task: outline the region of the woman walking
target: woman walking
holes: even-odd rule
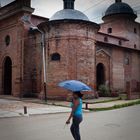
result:
[[[71,113],[67,121],[66,120],[66,124],[70,124],[71,118],[72,120],[72,124],[70,130],[71,128],[72,137],[73,135],[74,140],[81,140],[80,131],[80,130],[79,126],[83,119],[82,103],[82,98],[83,94],[82,96],[81,92],[75,92],[73,93],[73,97],[72,106],[71,104],[72,109]]]

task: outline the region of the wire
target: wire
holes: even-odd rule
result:
[[[111,1],[109,0],[103,0],[91,6],[83,11],[84,13],[88,11],[92,8],[96,7],[101,4],[102,4],[107,1]]]
[[[105,2],[110,1],[111,0],[103,0],[95,4],[83,11],[84,13],[91,9],[92,8],[97,7],[99,5],[104,3]],[[136,5],[139,4],[139,2],[133,5],[134,6]]]
[[[138,6],[136,5],[140,4],[140,2],[136,2],[138,3],[132,4],[132,8],[134,6]],[[138,1],[139,1],[140,0],[138,0]]]
[[[110,0],[103,0],[99,2],[90,7],[83,11],[84,13],[91,9],[92,8],[93,8],[99,5],[100,4],[104,3],[105,2]],[[98,16],[94,18],[90,18],[91,21],[93,21],[93,20],[101,18],[102,20],[102,15]],[[139,2],[135,4],[132,6],[136,6],[132,8],[134,8],[139,7],[134,5],[140,4],[139,3]],[[137,11],[137,10],[136,9],[136,11]],[[139,14],[138,13],[138,15],[139,15]]]
[[[93,20],[101,18],[102,20],[102,15],[101,15],[99,16],[98,16],[94,18],[90,19]],[[138,10],[135,11],[138,12],[140,11],[140,9]],[[137,13],[138,15],[140,14],[138,13]]]
[[[140,5],[137,6],[132,8],[134,9],[137,8],[135,9],[140,8]]]

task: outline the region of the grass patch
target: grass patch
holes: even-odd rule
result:
[[[102,103],[106,103],[115,101],[120,100],[120,97],[117,98],[108,100],[99,101],[93,102],[93,104]]]
[[[131,106],[140,104],[140,100],[136,100],[138,101],[133,101],[131,102],[118,105],[115,105],[111,107],[102,108],[88,109],[91,111],[104,111],[111,110],[118,109]]]

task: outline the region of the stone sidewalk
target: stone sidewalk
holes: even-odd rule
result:
[[[17,117],[24,116],[24,106],[28,107],[27,108],[28,115],[37,115],[44,114],[59,113],[63,113],[70,112],[70,102],[62,101],[48,101],[47,104],[43,101],[36,99],[21,99],[10,96],[2,96],[1,94],[0,99],[0,118],[11,117]],[[85,100],[89,102],[95,102],[93,103],[99,102],[106,101],[114,99],[115,98],[98,98],[100,99]],[[84,105],[83,106],[84,108]]]
[[[0,96],[0,118],[9,117],[15,117],[24,116],[24,106],[26,106],[27,107],[28,115],[36,115],[56,113],[66,113],[71,111],[70,106],[70,102],[64,101],[48,101],[47,104],[43,101],[36,99],[23,99],[21,100],[17,98],[8,97],[4,97]],[[112,107],[115,105],[120,105],[137,101],[139,100],[118,100],[118,98],[100,98],[98,99],[84,100],[84,102],[88,102],[88,109],[99,109]],[[83,108],[85,108],[85,103],[83,103]],[[85,112],[89,112],[88,110],[84,110]]]
[[[42,104],[33,103],[20,101],[4,99],[0,99],[0,118],[11,117],[15,117],[24,116],[24,106],[28,107],[27,108],[27,110],[28,114],[25,116],[32,115],[49,114],[56,113],[63,113],[70,112],[70,108],[58,106]]]

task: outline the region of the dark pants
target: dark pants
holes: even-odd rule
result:
[[[73,120],[70,130],[71,128],[71,132],[74,138],[74,140],[81,140],[80,134],[80,130],[79,126],[82,121],[82,116],[76,117],[74,115]]]

